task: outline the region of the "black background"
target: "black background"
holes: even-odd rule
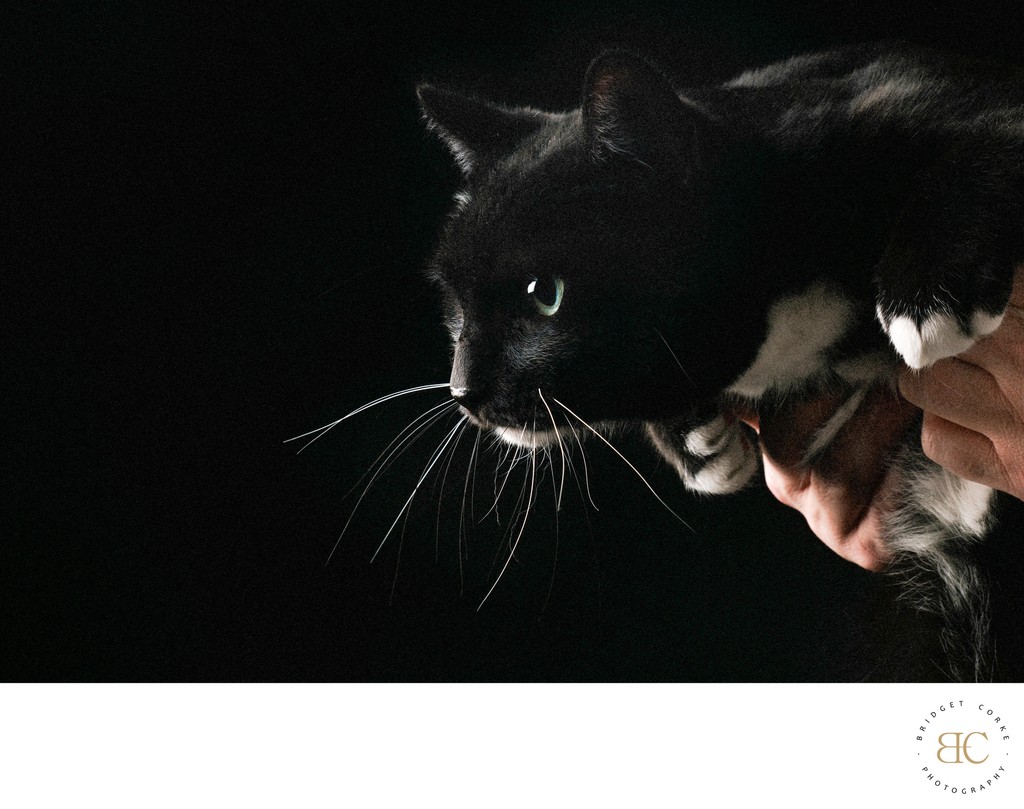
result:
[[[3,214],[13,252],[4,284],[9,368],[3,557],[4,637],[0,675],[13,680],[833,680],[940,675],[913,663],[914,623],[893,606],[881,580],[834,557],[760,487],[726,499],[692,498],[640,440],[622,437],[621,447],[694,531],[681,528],[622,463],[595,441],[588,444],[595,513],[569,482],[556,536],[550,479],[499,586],[477,611],[505,558],[511,501],[469,532],[467,557],[460,567],[456,538],[470,439],[461,441],[444,494],[423,487],[402,540],[393,535],[372,565],[370,559],[444,431],[436,427],[370,492],[328,565],[328,556],[359,494],[344,496],[398,429],[444,393],[416,395],[354,417],[300,454],[284,441],[392,390],[448,379],[448,349],[434,294],[420,273],[459,177],[441,147],[422,131],[412,92],[418,79],[448,82],[502,101],[558,109],[575,105],[587,62],[605,46],[626,46],[644,54],[687,83],[725,78],[740,69],[800,51],[893,36],[1020,62],[1020,19],[977,4],[719,2],[611,3],[401,4],[300,3],[181,13],[157,4],[38,10],[8,21],[4,57],[13,92]],[[479,467],[477,519],[493,500],[493,459]],[[1003,569],[1017,560],[1011,536],[987,551]],[[1010,632],[1002,645],[1012,660],[1016,639]]]

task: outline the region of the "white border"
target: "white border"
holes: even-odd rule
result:
[[[868,800],[880,806],[979,805],[1024,806],[1024,760],[986,795],[956,798],[927,791],[917,777],[913,737],[921,717],[945,700],[966,699],[1000,705],[1015,735],[1024,736],[1024,687],[1017,685],[377,685],[10,685],[0,687],[0,804],[12,807],[102,805],[106,807],[363,806],[529,807],[542,806],[750,806],[755,801],[787,806],[862,805]]]

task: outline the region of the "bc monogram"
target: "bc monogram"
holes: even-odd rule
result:
[[[988,754],[980,758],[973,757],[969,751],[972,745],[971,737],[979,736],[988,741],[987,733],[979,731],[972,731],[967,733],[959,732],[941,732],[938,737],[939,747],[936,753],[937,760],[945,764],[960,764],[964,763],[975,764],[982,764],[989,758]],[[955,750],[955,757],[951,758],[943,757],[944,751]],[[945,740],[950,737],[954,739],[953,743],[949,743]]]

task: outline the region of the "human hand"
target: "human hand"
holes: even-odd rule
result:
[[[869,570],[880,571],[890,560],[882,541],[882,515],[891,510],[897,482],[886,462],[919,412],[888,386],[879,386],[866,391],[859,403],[839,395],[823,396],[807,401],[789,402],[772,411],[739,413],[741,418],[759,433],[767,487],[780,502],[801,511],[813,533],[838,555]],[[810,459],[806,457],[818,433],[846,403],[857,408],[828,445]]]
[[[917,414],[923,409],[922,449],[929,458],[963,478],[988,485],[1024,500],[1024,269],[1017,270],[1006,318],[999,329],[967,351],[918,373],[904,368],[898,384],[905,399],[880,386],[867,393],[855,412],[824,452],[805,463],[807,452],[819,430],[844,403],[840,396],[825,396],[805,402],[789,403],[772,413],[740,413],[740,417],[759,432],[767,486],[778,500],[802,512],[815,535],[840,556],[870,570],[881,570],[890,558],[882,543],[882,515],[892,508],[897,482],[886,461]]]
[[[956,357],[941,360],[924,371],[916,372],[906,369],[900,374],[899,389],[907,399],[925,411],[921,439],[923,451],[932,460],[963,478],[990,486],[1024,500],[1024,269],[1024,265],[1017,270],[1008,308],[1002,325],[991,335]]]

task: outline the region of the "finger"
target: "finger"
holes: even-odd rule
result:
[[[1011,421],[1009,417],[1013,410],[992,374],[980,367],[956,358],[949,358],[940,361],[925,371],[917,372],[906,369],[900,373],[899,388],[905,398],[925,411],[974,431],[994,436],[1005,429]]]
[[[927,411],[924,416],[921,438],[922,449],[928,458],[962,478],[1003,490],[1008,487],[1008,477],[993,443],[987,436],[945,419]]]
[[[1014,376],[1019,375],[1024,364],[1024,264],[1016,270],[1010,297],[1002,324],[994,333],[978,342],[968,350],[959,355],[961,359],[991,371],[998,378]]]
[[[1011,293],[1009,301],[1010,305],[1020,308],[1024,308],[1024,264],[1017,266],[1015,271]]]

